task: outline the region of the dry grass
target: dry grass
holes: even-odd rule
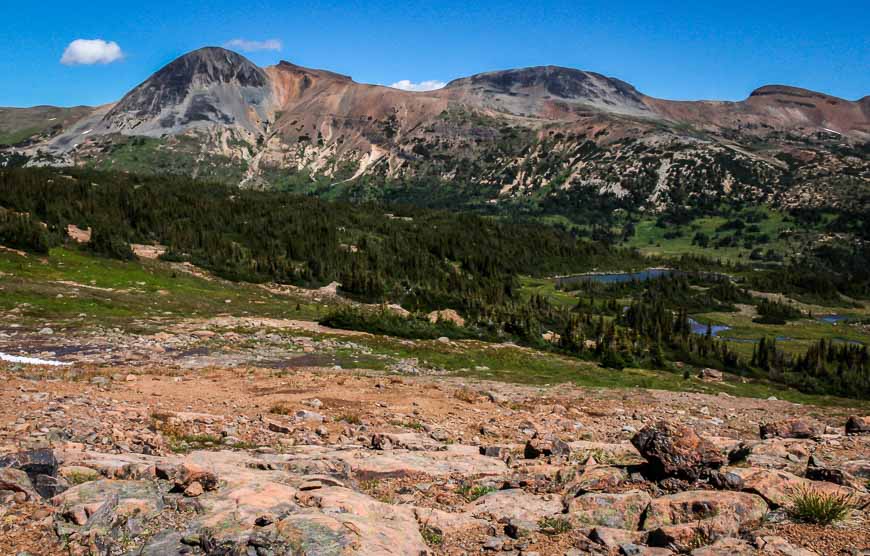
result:
[[[464,387],[459,389],[454,392],[454,397],[459,400],[472,404],[476,402],[479,398],[479,394],[470,388]]]

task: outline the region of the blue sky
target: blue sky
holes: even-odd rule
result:
[[[281,42],[261,45],[273,48],[243,53],[260,66],[285,59],[304,66],[324,68],[351,75],[359,82],[390,84],[400,81],[442,81],[483,71],[534,65],[555,64],[600,72],[629,82],[648,95],[676,99],[743,99],[755,87],[778,82],[822,91],[853,100],[870,94],[870,12],[867,2],[769,1],[644,2],[514,1],[495,2],[390,0],[348,1],[193,1],[187,0],[136,2],[92,0],[85,2],[47,0],[18,3],[0,19],[0,106],[100,104],[113,101],[175,57],[201,46],[226,44],[232,40]],[[60,62],[69,44],[76,39],[98,39],[117,44],[112,63],[75,64],[77,49]]]

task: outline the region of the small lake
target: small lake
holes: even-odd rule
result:
[[[706,323],[701,323],[692,318],[688,318],[692,333],[700,335],[706,335],[708,326]],[[716,336],[720,333],[731,329],[731,327],[724,325],[710,325],[712,336]]]
[[[843,321],[847,320],[848,317],[840,315],[833,314],[827,315],[817,317],[817,320],[831,324],[836,324]]]
[[[555,283],[557,287],[586,281],[605,284],[622,283],[635,281],[642,282],[672,275],[694,275],[712,279],[729,278],[727,275],[718,273],[708,272],[690,272],[672,269],[662,268],[649,268],[644,270],[628,272],[592,273],[555,277]]]
[[[633,272],[600,273],[592,274],[583,274],[560,277],[555,277],[556,286],[576,283],[586,281],[601,283],[619,283],[635,281],[645,281],[670,275],[678,271],[670,269],[651,268],[645,270]]]

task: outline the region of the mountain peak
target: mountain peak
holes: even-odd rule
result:
[[[249,125],[246,106],[259,106],[268,99],[270,82],[266,72],[238,53],[219,47],[204,47],[180,56],[156,72],[145,81],[127,94],[104,118],[104,122],[111,127],[130,130],[135,127],[146,133],[158,133],[194,122],[201,121],[228,124],[239,123],[252,130],[257,127]]]

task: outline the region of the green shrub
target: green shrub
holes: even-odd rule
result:
[[[469,501],[473,501],[485,495],[496,491],[496,488],[487,486],[479,485],[473,486],[467,483],[465,483],[458,488],[457,492]]]
[[[422,536],[425,542],[430,546],[440,546],[443,542],[443,534],[437,529],[428,525],[423,525],[420,530]]]
[[[124,260],[134,260],[135,256],[128,242],[119,234],[105,227],[94,227],[89,243],[87,245],[89,250],[99,255],[115,259]]]

